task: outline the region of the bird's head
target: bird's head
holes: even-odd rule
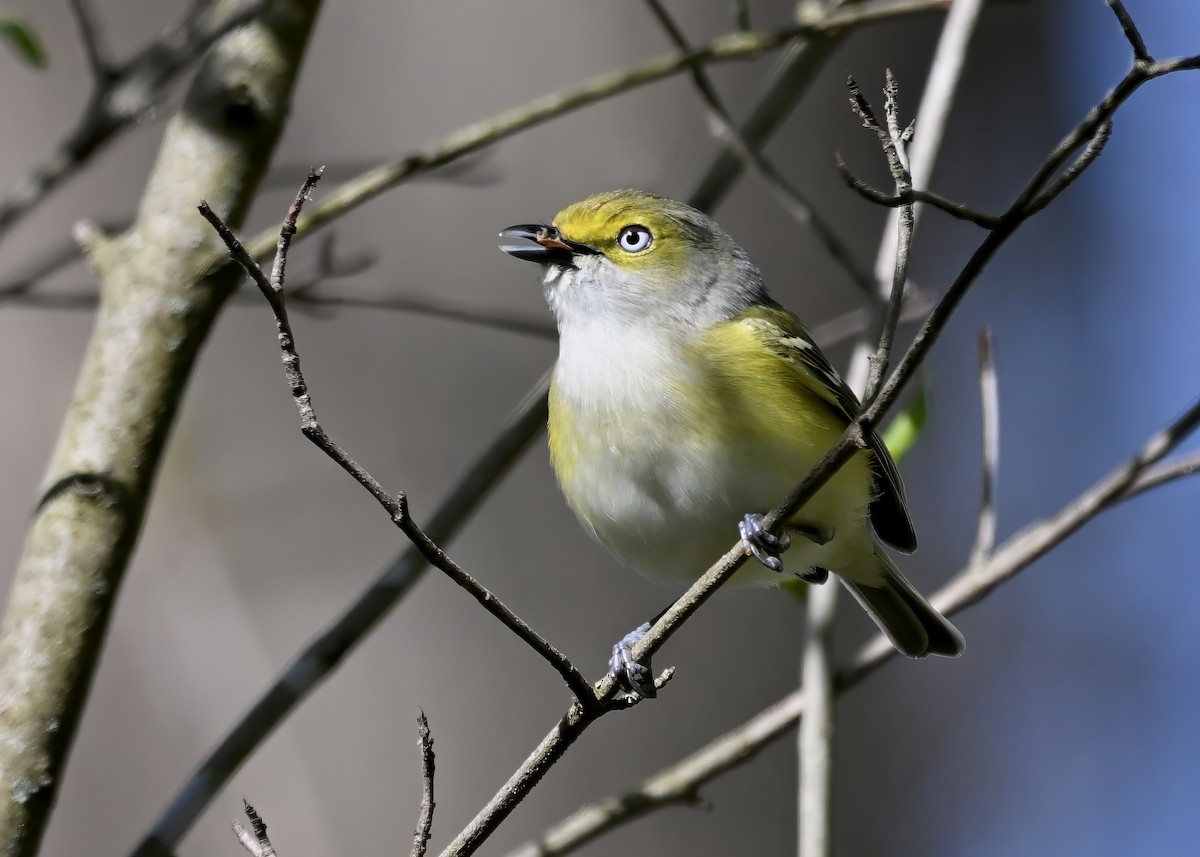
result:
[[[504,239],[525,241],[499,245],[512,256],[541,264],[547,300],[561,328],[587,319],[633,325],[645,322],[682,328],[703,327],[728,318],[765,295],[762,277],[745,253],[710,217],[685,204],[639,190],[620,190],[593,195],[560,211],[550,224],[527,224],[510,227],[499,234]]]

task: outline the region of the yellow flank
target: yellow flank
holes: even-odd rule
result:
[[[804,461],[809,469],[838,441],[846,426],[845,418],[829,404],[826,391],[813,385],[809,376],[792,362],[781,357],[769,338],[779,331],[747,316],[713,326],[701,334],[694,346],[693,359],[707,362],[711,369],[708,402],[712,410],[707,423],[718,426],[726,443],[751,446],[754,456],[773,453],[777,463]],[[863,450],[834,476],[840,490],[858,498],[864,509],[873,494],[869,454]],[[789,473],[791,483],[798,483],[807,472]],[[782,496],[766,502],[776,503]]]
[[[691,369],[681,374],[659,373],[644,393],[642,407],[616,402],[568,402],[554,384],[550,392],[549,446],[552,463],[569,504],[593,531],[605,529],[605,522],[593,520],[579,494],[583,485],[595,485],[594,461],[611,455],[625,461],[647,455],[647,439],[658,438],[660,446],[645,463],[648,475],[642,487],[653,494],[651,473],[671,468],[670,461],[688,461],[698,475],[709,469],[708,502],[728,502],[741,512],[770,510],[836,442],[847,425],[844,416],[828,401],[828,394],[776,346],[781,330],[774,322],[795,319],[784,309],[751,312],[701,331],[691,341],[675,342],[680,351],[674,365]],[[859,525],[873,494],[873,477],[865,450],[848,462],[796,518],[820,530]],[[732,452],[735,473],[722,472],[723,464],[712,460],[715,450]],[[829,521],[816,513],[823,508],[838,511]],[[687,503],[702,499],[677,497],[672,502]]]

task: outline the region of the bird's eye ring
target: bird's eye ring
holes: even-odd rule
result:
[[[617,235],[618,246],[623,250],[630,253],[642,252],[650,247],[653,241],[653,235],[648,228],[639,224],[624,226]]]

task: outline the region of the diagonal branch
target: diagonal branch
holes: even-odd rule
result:
[[[434,784],[435,756],[433,750],[433,740],[426,716],[422,710],[418,715],[418,726],[419,748],[421,753],[422,793],[417,827],[414,833],[414,841],[410,857],[424,857],[430,837],[434,810]]]
[[[300,363],[294,335],[288,318],[283,288],[288,251],[296,229],[296,222],[304,203],[321,176],[321,170],[313,170],[309,175],[291,204],[279,234],[276,254],[270,277],[265,274],[230,230],[205,202],[200,203],[199,212],[213,226],[233,257],[250,275],[268,302],[275,317],[285,376],[300,416],[302,433],[369,492],[388,514],[393,522],[421,552],[427,560],[478,601],[486,610],[503,623],[558,672],[581,704],[589,707],[595,698],[590,685],[569,660],[452,560],[414,521],[408,511],[406,494],[392,495],[328,435],[317,419]]]

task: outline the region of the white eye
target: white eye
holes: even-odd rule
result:
[[[634,253],[643,251],[650,247],[653,237],[649,229],[641,225],[628,225],[621,229],[617,238],[618,245],[627,252]]]

